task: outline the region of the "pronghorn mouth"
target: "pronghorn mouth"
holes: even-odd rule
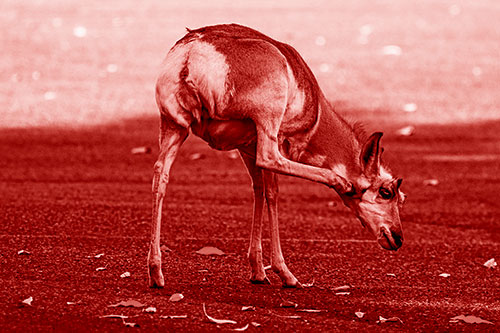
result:
[[[395,251],[400,247],[392,237],[393,236],[389,236],[387,232],[383,231],[381,231],[381,235],[382,234],[378,239],[379,244],[385,249],[389,250],[393,250]]]

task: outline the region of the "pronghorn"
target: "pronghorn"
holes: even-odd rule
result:
[[[190,31],[173,46],[166,57],[156,85],[156,100],[160,113],[160,153],[154,166],[151,240],[148,258],[150,287],[164,287],[164,279],[161,269],[160,234],[162,205],[172,163],[190,131],[204,140],[213,148],[220,150],[238,149],[252,179],[254,194],[254,210],[248,258],[251,264],[251,283],[269,283],[263,265],[261,239],[263,207],[266,201],[271,229],[271,267],[280,277],[284,287],[301,287],[300,283],[286,266],[281,250],[278,227],[278,191],[277,174],[292,175],[324,184],[335,190],[344,202],[385,249],[396,250],[402,245],[403,238],[399,214],[405,195],[400,191],[401,179],[395,179],[381,163],[380,131],[366,139],[362,133],[335,113],[323,94],[313,74],[296,50],[257,31],[240,25],[231,24],[210,26]]]

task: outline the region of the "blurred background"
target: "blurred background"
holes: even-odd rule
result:
[[[500,118],[500,95],[498,91],[500,74],[500,2],[493,0],[465,1],[408,1],[371,0],[367,1],[262,1],[237,1],[233,0],[199,1],[112,0],[108,1],[26,0],[3,0],[0,5],[0,31],[2,50],[0,57],[0,127],[61,126],[82,126],[114,122],[129,118],[158,115],[154,100],[154,86],[160,63],[174,42],[185,34],[185,27],[193,28],[222,23],[238,23],[252,27],[276,39],[293,45],[305,59],[317,77],[324,92],[342,113],[358,113],[363,117],[387,121],[399,120],[409,123],[475,122]]]

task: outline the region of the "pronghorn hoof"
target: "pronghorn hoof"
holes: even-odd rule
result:
[[[266,277],[265,278],[261,280],[262,279],[250,279],[250,281],[252,284],[269,285],[271,284],[270,280]]]
[[[288,282],[284,281],[282,285],[283,288],[291,288],[302,289],[303,287],[301,283],[296,279],[295,278],[292,282]]]
[[[150,288],[163,288],[164,286],[164,278],[160,268],[157,266],[155,266],[154,265],[149,267],[149,284]]]

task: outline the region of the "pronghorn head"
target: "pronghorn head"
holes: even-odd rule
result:
[[[402,179],[394,179],[381,164],[381,156],[382,150],[379,143],[382,136],[382,132],[378,132],[371,135],[361,150],[360,159],[361,171],[361,175],[355,179],[350,179],[350,190],[339,193],[346,206],[350,208],[359,219],[364,227],[368,229],[377,239],[379,244],[385,249],[390,250],[396,250],[402,245],[403,239],[402,227],[399,214],[406,197],[400,190]]]

